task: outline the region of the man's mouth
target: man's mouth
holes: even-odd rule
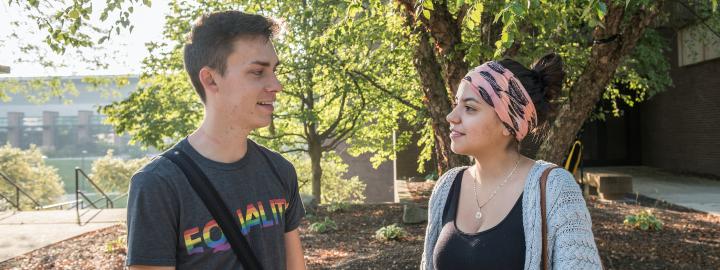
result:
[[[275,106],[275,101],[259,101],[261,102],[257,102],[256,104],[268,110],[273,111]]]

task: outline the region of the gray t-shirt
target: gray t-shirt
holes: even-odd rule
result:
[[[128,201],[128,244],[127,265],[175,266],[179,269],[243,269],[215,221],[180,169],[168,159],[159,156],[132,176]],[[299,194],[296,172],[292,164],[275,152],[263,149],[277,170],[282,179],[278,179],[256,145],[249,142],[247,154],[239,161],[232,163],[220,163],[201,156],[188,142],[185,138],[173,147],[181,149],[201,168],[220,195],[222,200],[231,211],[253,251],[265,269],[286,269],[284,234],[296,229],[305,213]],[[286,191],[280,181],[285,181]]]

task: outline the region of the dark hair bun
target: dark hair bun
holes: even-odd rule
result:
[[[544,92],[544,97],[547,101],[554,100],[559,95],[560,95],[565,75],[562,58],[557,53],[548,53],[536,61],[531,67],[538,75],[540,84],[543,92]]]

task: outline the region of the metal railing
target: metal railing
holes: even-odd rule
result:
[[[76,212],[76,218],[78,225],[82,225],[80,218],[80,209],[85,207],[83,202],[87,201],[92,207],[96,209],[101,209],[97,205],[98,202],[105,200],[105,208],[114,208],[113,200],[99,187],[97,185],[83,170],[76,166],[75,171],[75,194],[76,198],[75,201],[80,203],[75,204]],[[102,197],[94,201],[87,197],[85,193],[81,191],[79,186],[80,180],[80,176],[84,177],[86,181],[90,183],[92,187],[102,195]]]
[[[28,194],[4,173],[0,172],[0,176],[3,180],[11,185],[15,188],[15,201],[11,200],[11,199],[4,195],[0,194],[0,197],[9,202],[12,206],[18,210],[21,210],[20,199],[20,195],[24,195],[26,197],[35,205],[35,209],[39,209],[43,207],[33,198]]]

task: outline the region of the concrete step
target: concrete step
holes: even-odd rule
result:
[[[32,211],[14,211],[0,212],[0,231],[4,234],[0,241],[0,262],[26,253],[79,235],[125,222],[126,218],[126,208],[116,209],[84,209],[80,210],[82,226],[77,225],[76,210],[54,210]]]
[[[12,225],[35,224],[77,224],[77,217],[76,210],[54,210],[32,211],[18,211],[4,217],[0,213],[0,225]],[[83,224],[90,223],[111,223],[124,222],[126,219],[126,208],[118,208],[116,209],[80,209],[80,219]]]

